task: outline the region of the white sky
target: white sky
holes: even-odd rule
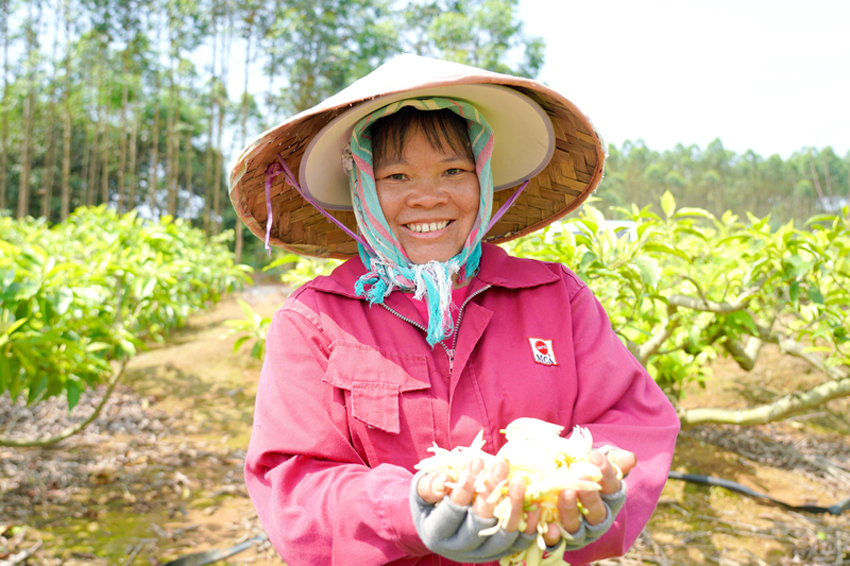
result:
[[[543,36],[546,42],[546,64],[539,78],[561,92],[592,118],[606,140],[619,146],[626,140],[642,138],[652,150],[672,149],[676,143],[695,143],[703,150],[710,141],[720,137],[725,147],[739,153],[752,149],[764,157],[777,153],[784,158],[806,146],[831,147],[842,157],[850,150],[850,0],[520,0],[520,17],[525,23],[525,33]]]

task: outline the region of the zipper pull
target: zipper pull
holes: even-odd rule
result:
[[[449,375],[450,377],[453,371],[453,362],[455,353],[455,349],[448,349],[447,347],[446,352],[448,357],[449,365]]]

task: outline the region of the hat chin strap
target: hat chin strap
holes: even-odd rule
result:
[[[288,184],[297,190],[301,196],[353,239],[374,254],[372,247],[360,236],[352,231],[341,222],[326,211],[308,195],[303,191],[281,154],[277,154],[277,161],[270,163],[265,172],[265,192],[267,208],[267,217],[265,239],[265,248],[270,257],[271,253],[270,236],[273,223],[273,209],[271,201],[271,187],[273,179],[279,174],[283,173]],[[527,186],[531,180],[526,180],[520,187],[499,209],[492,217],[483,234],[488,233],[514,203]]]
[[[530,179],[524,182],[520,187],[499,209],[492,217],[484,232],[485,236],[490,230],[501,218],[514,203],[530,182]]]
[[[271,185],[274,178],[279,174],[283,173],[286,181],[289,185],[296,189],[298,193],[321,213],[353,239],[374,254],[374,249],[361,237],[352,231],[340,221],[331,215],[326,211],[314,200],[309,195],[304,192],[282,156],[277,154],[277,162],[270,163],[265,172],[265,192],[268,216],[266,225],[265,244],[265,248],[270,257],[271,253],[270,242],[270,235],[273,222],[273,211],[271,201]]]

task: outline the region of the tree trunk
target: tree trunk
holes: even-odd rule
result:
[[[129,188],[127,192],[127,210],[131,210],[135,208],[136,191],[137,185],[136,165],[137,159],[137,144],[140,121],[135,108],[132,113],[132,118],[129,145],[129,165],[127,171],[127,181]]]
[[[218,95],[219,97],[218,106],[219,112],[218,116],[217,145],[215,157],[213,191],[214,189],[214,209],[215,215],[214,230],[214,234],[219,234],[222,229],[221,188],[221,176],[223,165],[223,135],[224,116],[227,97],[226,87],[228,80],[228,66],[230,51],[230,44],[229,35],[223,38],[224,44],[223,53],[221,59],[222,64],[221,69]]]
[[[182,121],[181,116],[181,95],[179,65],[180,57],[178,51],[177,60],[176,77],[172,74],[172,88],[173,94],[172,98],[173,112],[172,150],[172,166],[170,196],[171,204],[169,214],[173,217],[177,217],[179,210],[179,179],[181,170],[180,161],[180,153]]]
[[[55,89],[53,85],[58,77],[57,68],[57,54],[60,18],[59,17],[61,0],[56,0],[55,13],[55,22],[53,34],[53,43],[51,61],[52,72],[50,93],[48,98],[50,107],[46,132],[46,151],[42,189],[43,194],[41,216],[49,221],[51,215],[56,156],[56,145],[54,141],[54,133],[56,118],[56,106],[54,98]]]
[[[812,175],[814,183],[818,196],[819,205],[823,206],[825,202],[825,196],[823,192],[820,184],[819,177],[816,171],[813,157],[809,151],[809,158],[811,170]]]
[[[193,141],[192,130],[187,130],[186,137],[185,157],[186,161],[185,172],[185,183],[187,195],[187,214],[191,213],[194,199],[193,174]]]
[[[63,146],[61,203],[60,220],[65,221],[70,213],[71,190],[70,185],[71,139],[72,127],[70,101],[71,75],[71,62],[72,48],[70,36],[71,24],[69,2],[66,2],[64,15],[66,27],[66,52],[63,103]]]
[[[169,82],[168,89],[168,100],[166,122],[166,191],[167,195],[166,202],[166,206],[167,214],[174,217],[176,213],[176,189],[174,181],[174,172],[176,168],[174,149],[175,128],[174,107],[175,102],[174,97],[174,80],[173,57],[169,54],[169,61],[168,78]]]
[[[125,180],[127,156],[127,128],[128,124],[127,115],[127,110],[129,102],[129,58],[128,47],[124,51],[122,59],[122,87],[121,118],[119,152],[119,164],[117,174],[118,191],[117,202],[117,210],[120,215],[125,211]]]
[[[823,156],[823,160],[827,193],[829,196],[831,206],[832,204],[838,205],[833,192],[831,178],[828,162],[827,155],[825,150],[822,155]]]
[[[8,29],[9,7],[9,0],[2,0],[3,20],[3,80],[2,115],[0,118],[2,133],[0,133],[0,211],[7,209],[7,186],[8,156],[7,152],[8,142],[8,77]]]
[[[55,171],[55,148],[54,137],[55,115],[55,105],[51,99],[46,134],[45,146],[46,144],[43,176],[42,191],[41,216],[48,220],[50,219]]]
[[[254,17],[251,13],[246,32],[246,51],[244,71],[244,82],[241,113],[241,139],[240,148],[244,148],[247,142],[247,133],[248,101],[249,97],[248,86],[250,71],[250,63],[252,40],[252,28],[251,21]],[[236,264],[241,263],[241,257],[243,249],[243,223],[237,216],[235,224],[235,237],[234,260]]]
[[[212,21],[212,50],[210,94],[210,109],[208,117],[208,141],[205,159],[206,166],[204,176],[204,181],[205,187],[203,221],[204,229],[207,234],[212,233],[212,228],[210,223],[212,208],[210,198],[214,193],[212,188],[214,176],[213,172],[215,164],[214,153],[214,126],[216,122],[217,101],[218,103],[217,90],[216,63],[218,38],[217,33],[216,19],[213,14]]]
[[[100,155],[99,159],[101,168],[101,202],[105,204],[109,204],[109,194],[108,189],[109,177],[108,128],[108,114],[109,112],[107,99],[101,103],[100,132]]]
[[[88,173],[86,181],[86,198],[85,202],[87,206],[94,206],[96,202],[96,173],[98,169],[97,149],[99,141],[99,129],[96,124],[91,126],[90,141],[88,152]]]
[[[35,2],[38,12],[37,19],[32,13],[33,3],[28,4],[30,12],[25,32],[26,38],[26,78],[24,84],[25,93],[23,103],[22,123],[21,130],[22,134],[20,155],[21,165],[21,173],[19,181],[19,187],[17,217],[22,219],[29,214],[30,186],[30,176],[32,165],[31,149],[32,145],[32,124],[34,115],[35,95],[35,51],[37,47],[37,22],[40,18],[40,3]]]
[[[159,116],[160,112],[159,103],[159,91],[160,87],[159,78],[159,72],[157,69],[156,74],[154,103],[155,105],[152,132],[151,166],[149,184],[148,188],[149,192],[148,197],[151,214],[154,218],[158,216],[157,209],[156,194],[158,181],[159,127]]]

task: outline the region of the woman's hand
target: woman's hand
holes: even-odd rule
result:
[[[617,469],[611,464],[612,460],[620,469],[624,477],[637,464],[637,458],[635,454],[625,450],[613,449],[606,456],[596,450],[592,450],[590,454],[591,462],[599,467],[603,477],[599,481],[602,491],[587,491],[565,490],[560,493],[558,502],[559,508],[559,514],[563,528],[570,534],[574,534],[579,531],[583,516],[578,507],[579,501],[587,512],[583,519],[591,526],[598,525],[606,520],[608,512],[600,494],[612,495],[619,492],[622,487],[621,481],[617,477]],[[557,525],[550,524],[547,531],[544,535],[544,540],[548,546],[554,546],[559,540],[561,535]]]
[[[508,477],[509,467],[504,461],[497,461],[485,471],[483,461],[477,457],[468,464],[467,469],[463,471],[456,482],[452,482],[442,473],[427,474],[420,479],[417,489],[420,497],[432,505],[447,496],[455,503],[462,506],[471,505],[472,511],[481,518],[493,518],[496,501],[488,501],[495,488]],[[508,532],[515,532],[518,528],[523,515],[525,483],[521,478],[515,478],[508,484],[508,494],[512,504],[511,516],[503,528]],[[539,510],[529,511],[523,534],[535,534],[540,514]],[[483,490],[476,493],[476,487],[478,476],[482,474]]]
[[[454,483],[445,474],[436,472],[423,475],[419,480],[417,487],[418,495],[427,503],[434,504],[446,497],[459,506],[471,506],[471,510],[478,516],[485,519],[492,518],[496,501],[487,501],[494,490],[507,478],[509,469],[505,461],[498,461],[485,470],[483,461],[477,458],[470,462]],[[583,519],[590,526],[601,525],[608,517],[608,509],[601,496],[617,494],[623,488],[614,462],[624,476],[637,464],[637,457],[629,451],[614,449],[606,456],[596,450],[591,450],[590,459],[600,469],[602,477],[599,481],[601,491],[579,491],[568,489],[560,492],[558,502],[561,524],[568,534],[576,534],[581,528]],[[508,484],[508,493],[512,504],[510,518],[503,526],[504,530],[510,533],[518,529],[523,516],[525,481],[516,478]],[[541,510],[534,509],[527,512],[524,534],[531,535],[536,532]],[[543,539],[549,547],[555,546],[561,540],[561,532],[557,525],[550,523]],[[579,509],[579,501],[587,513],[583,515]],[[477,492],[476,485],[484,485]]]

